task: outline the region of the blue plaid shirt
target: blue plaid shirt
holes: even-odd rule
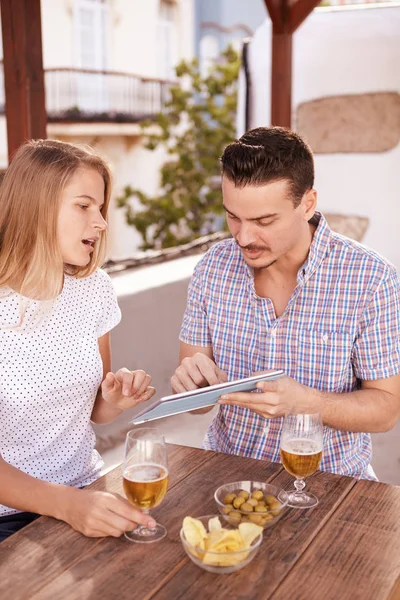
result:
[[[179,340],[194,346],[212,346],[215,363],[227,373],[229,380],[246,377],[258,371],[278,368],[303,385],[329,392],[350,392],[360,387],[360,380],[374,380],[394,376],[400,372],[400,342],[399,281],[395,268],[375,252],[352,240],[333,232],[322,215],[317,212],[314,218],[317,225],[307,260],[298,272],[297,285],[283,314],[277,319],[271,299],[258,296],[255,290],[253,272],[246,264],[239,247],[232,238],[214,245],[197,265],[189,287],[188,300]],[[221,406],[207,433],[204,443],[205,449],[279,462],[282,418],[267,420],[246,408],[225,405]],[[324,451],[320,469],[360,478],[372,478],[367,471],[372,455],[370,434],[347,432],[324,427]]]

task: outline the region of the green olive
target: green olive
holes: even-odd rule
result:
[[[241,516],[240,512],[234,511],[230,513],[228,518],[228,522],[233,523],[238,523],[241,521],[242,515]]]
[[[263,500],[263,492],[260,490],[254,490],[252,494],[252,498],[257,499],[255,500],[260,501],[262,498]]]
[[[258,502],[255,498],[251,498],[247,500],[247,503],[251,505],[253,507],[257,506]]]
[[[247,519],[251,522],[262,526],[263,524],[263,518],[261,515],[255,514],[251,514],[247,516]]]
[[[234,508],[232,504],[227,504],[229,505],[225,505],[225,506],[222,510],[223,513],[225,514],[229,514]]]
[[[269,504],[273,503],[277,501],[277,498],[275,496],[271,495],[267,495],[265,498],[265,502],[268,504]]]
[[[245,499],[242,497],[236,497],[233,501],[232,503],[234,507],[235,508],[239,509],[244,502],[245,504]]]
[[[254,507],[249,503],[248,502],[244,502],[241,506],[240,509],[241,511],[252,512]]]
[[[268,514],[262,517],[263,524],[264,526],[269,522],[273,520],[273,516],[270,514]]]
[[[259,505],[259,504],[254,508],[254,512],[258,513],[265,512],[268,510],[265,505]]]
[[[237,495],[239,496],[237,497],[242,497],[246,500],[248,499],[250,495],[249,492],[248,492],[244,490],[240,490]]]
[[[224,499],[224,504],[232,504],[233,500],[237,497],[236,496],[234,493],[230,493],[226,495]]]
[[[272,515],[277,516],[280,512],[282,508],[282,505],[278,502],[276,502],[272,505],[271,503],[270,507],[270,511]]]

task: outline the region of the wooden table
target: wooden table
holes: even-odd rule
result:
[[[168,536],[158,543],[146,545],[130,543],[124,538],[89,539],[75,532],[65,524],[50,518],[41,518],[7,540],[0,544],[0,600],[7,600],[93,600],[132,599],[179,600],[269,599],[278,600],[400,600],[400,487],[365,481],[319,472],[309,478],[307,487],[320,498],[319,506],[307,511],[289,509],[276,525],[266,530],[259,553],[247,567],[233,574],[219,575],[209,573],[195,566],[186,555],[179,539],[179,532],[184,515],[198,516],[217,512],[213,496],[214,490],[223,483],[244,479],[271,481],[286,488],[291,487],[293,479],[277,464],[179,446],[169,446],[170,488],[164,501],[153,515],[168,528]],[[96,482],[94,488],[122,493],[120,466]]]

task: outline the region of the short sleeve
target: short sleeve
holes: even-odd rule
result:
[[[204,304],[204,258],[195,268],[188,290],[187,306],[184,315],[179,338],[184,343],[195,346],[212,346],[208,325],[207,313]]]
[[[121,320],[121,312],[118,303],[116,294],[111,279],[107,273],[99,269],[97,273],[98,274],[97,291],[101,300],[100,305],[100,312],[97,324],[97,333],[98,339],[113,329]]]
[[[381,282],[369,303],[360,322],[359,331],[353,349],[353,367],[356,377],[362,380],[371,380],[382,379],[397,375],[400,371],[400,282],[397,274],[393,267],[386,279]]]

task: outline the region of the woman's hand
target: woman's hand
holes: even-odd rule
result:
[[[139,403],[149,400],[155,394],[155,388],[150,386],[151,378],[144,370],[129,371],[126,367],[118,370],[115,374],[110,372],[106,376],[102,383],[101,388],[102,396],[105,402],[111,406],[118,409],[123,410],[134,407]]]
[[[136,509],[124,498],[118,494],[87,489],[81,490],[74,488],[67,488],[63,494],[57,513],[55,517],[66,522],[75,530],[89,537],[104,537],[109,536],[120,537],[124,532],[134,530],[138,524],[154,528],[156,524],[153,518]]]

